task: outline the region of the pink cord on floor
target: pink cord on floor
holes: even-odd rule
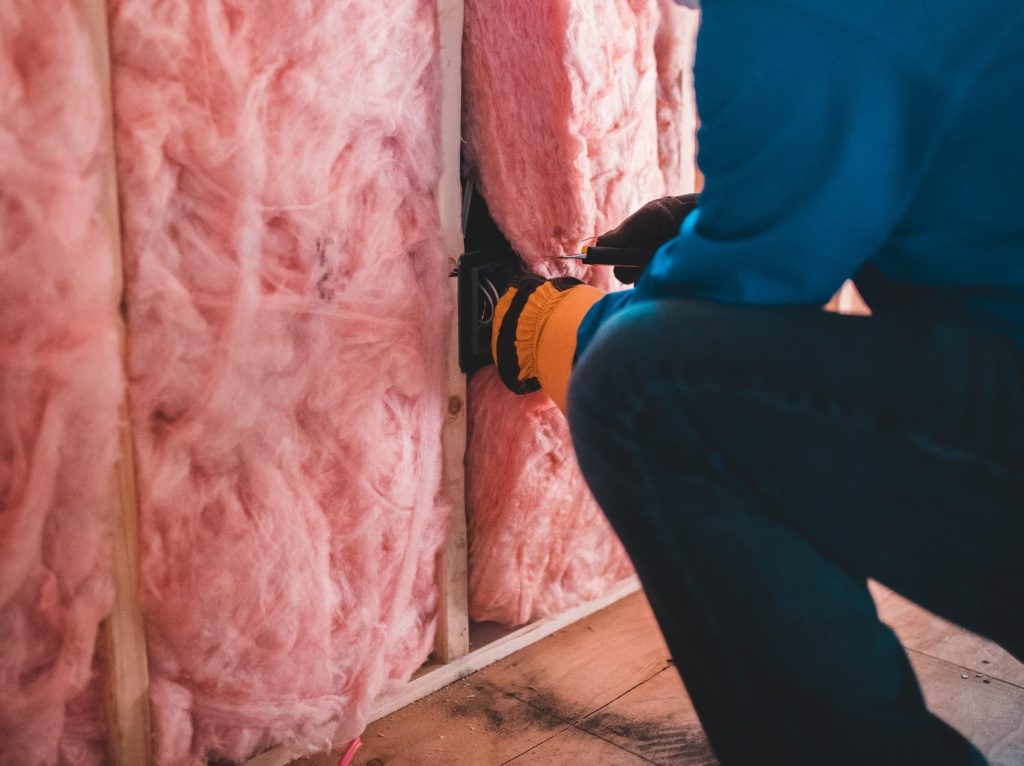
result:
[[[351,743],[339,762],[337,766],[349,766],[352,762],[356,753],[361,746],[361,739],[357,737]]]

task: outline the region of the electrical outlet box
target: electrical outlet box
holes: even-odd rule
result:
[[[495,307],[500,297],[515,277],[524,271],[519,258],[510,248],[496,247],[467,253],[460,257],[457,269],[459,365],[462,371],[468,373],[494,362],[491,351],[491,334]]]

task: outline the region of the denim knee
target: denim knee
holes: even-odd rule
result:
[[[577,361],[570,383],[568,414],[570,426],[590,413],[607,412],[610,407],[624,404],[653,374],[652,366],[656,364],[659,356],[659,339],[666,329],[658,316],[656,304],[652,302],[626,308],[603,325]]]

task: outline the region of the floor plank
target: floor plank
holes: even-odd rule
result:
[[[1022,766],[1024,762],[1024,690],[1016,686],[957,665],[911,650],[908,654],[922,687],[929,709],[970,739],[984,754],[992,766]]]
[[[363,746],[355,762],[367,766],[415,766],[426,763],[466,766],[503,763],[568,728],[569,724],[539,709],[514,698],[484,679],[472,675],[371,725],[363,735]]]
[[[717,761],[675,667],[669,667],[652,678],[589,716],[577,725],[581,728],[655,763],[677,766],[715,766]]]
[[[363,735],[364,746],[354,762],[359,766],[397,766],[435,763],[471,766],[550,764],[682,764],[686,766],[713,766],[715,762],[643,595],[638,593],[371,725]],[[931,709],[975,742],[995,766],[1024,766],[1024,671],[1014,659],[995,646],[928,613],[876,583],[871,587],[881,616],[894,627],[908,651]],[[335,766],[341,751],[299,762],[295,766]]]
[[[508,766],[550,766],[564,764],[584,764],[588,766],[650,766],[650,762],[600,738],[594,736],[575,727],[571,727],[565,731],[546,741],[538,746],[508,762]]]
[[[1024,688],[1024,665],[1000,647],[940,618],[896,594],[878,604],[880,618],[895,630],[903,646]]]
[[[526,752],[563,731],[582,718],[670,666],[669,655],[644,596],[638,592],[580,622],[571,625],[533,645],[370,725],[362,737],[364,744],[355,761],[358,766],[398,766],[406,764],[438,763],[471,766],[494,766]],[[589,740],[570,735],[540,752]],[[616,745],[598,740],[595,752],[624,753]],[[303,760],[293,766],[334,766],[328,761]],[[331,754],[336,765],[340,753]]]
[[[653,614],[642,593],[636,593],[583,621],[572,625],[479,672],[479,677],[510,695],[570,723],[581,719],[669,666],[669,652],[657,628]]]

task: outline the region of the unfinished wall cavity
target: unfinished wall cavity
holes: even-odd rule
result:
[[[234,2],[115,0],[111,8],[117,138],[126,263],[132,417],[138,457],[144,601],[158,759],[164,764],[205,763],[207,758],[242,759],[277,742],[307,741],[314,729],[336,719],[341,737],[359,734],[376,696],[410,675],[429,653],[435,612],[434,555],[443,538],[446,511],[439,499],[447,296],[435,197],[438,174],[436,5],[422,0],[250,4]]]
[[[578,251],[582,242],[612,227],[651,198],[692,191],[695,119],[689,75],[698,15],[669,1],[563,0],[547,3],[512,0],[466,0],[464,129],[467,160],[499,227],[532,270],[546,275],[571,272],[607,289],[614,286],[608,270],[567,267],[549,257]],[[541,394],[518,400],[502,388],[491,368],[477,373],[471,382],[470,438],[468,455],[471,613],[474,618],[516,624],[553,613],[597,595],[629,571],[626,557],[590,496],[576,466],[565,420]]]
[[[118,335],[119,272],[103,169],[110,161],[100,60],[77,0],[5,0],[0,5],[0,696],[0,764],[102,763],[104,756],[102,621],[111,608],[108,492],[118,451],[119,408],[127,391],[138,476],[142,593],[157,762],[172,765],[241,760],[282,742],[310,751],[360,733],[375,701],[402,684],[428,655],[436,617],[434,569],[448,514],[440,495],[449,295],[436,198],[440,168],[437,4],[431,0],[320,0],[256,4],[225,0],[108,0],[127,325],[128,377],[125,381]],[[498,224],[535,271],[556,273],[548,256],[569,251],[657,195],[691,186],[692,116],[683,82],[696,17],[667,0],[468,1],[465,77],[467,158]],[[572,456],[565,421],[545,398],[512,398],[487,369],[473,379],[469,455],[473,616],[518,624],[593,597],[629,572],[628,560],[590,498]]]
[[[117,282],[108,221],[103,214],[104,108],[92,41],[77,3],[66,0],[6,0],[0,4],[0,764],[98,763],[103,758],[104,722],[93,658],[100,624],[112,604],[108,527],[108,500],[118,441],[118,412],[123,390],[116,320]]]

